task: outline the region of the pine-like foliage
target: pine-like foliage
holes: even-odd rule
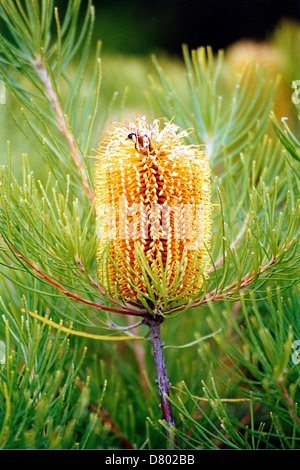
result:
[[[133,325],[132,316],[139,316],[139,305],[122,303],[115,283],[107,290],[97,277],[97,237],[94,204],[94,157],[107,120],[127,118],[125,94],[119,101],[102,96],[102,72],[99,42],[95,44],[93,33],[95,13],[90,1],[86,7],[79,1],[69,1],[63,15],[55,8],[52,0],[3,1],[1,5],[0,78],[5,87],[6,103],[0,106],[7,146],[1,145],[0,231],[1,235],[0,408],[0,448],[160,448],[168,445],[164,429],[169,427],[161,418],[147,329],[141,320]],[[165,319],[162,330],[169,378],[172,383],[170,398],[174,413],[177,448],[229,448],[233,449],[280,448],[300,448],[300,429],[299,398],[300,366],[298,352],[300,338],[299,265],[299,141],[297,119],[289,93],[286,108],[290,113],[290,126],[280,124],[281,115],[275,117],[278,96],[285,84],[287,63],[293,64],[295,53],[285,54],[282,83],[268,73],[270,68],[248,63],[239,74],[223,51],[214,56],[210,48],[191,51],[183,47],[184,63],[179,65],[175,83],[163,61],[153,57],[153,73],[145,87],[146,103],[141,103],[151,120],[163,116],[184,129],[195,129],[186,139],[187,144],[204,145],[210,158],[213,213],[209,276],[196,298],[188,302],[166,302]],[[293,48],[299,52],[300,36],[296,26],[286,25],[269,45],[279,53],[291,30]]]

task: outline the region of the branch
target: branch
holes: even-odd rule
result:
[[[98,413],[98,417],[102,420],[103,424],[107,426],[113,434],[115,434],[121,441],[123,445],[126,449],[134,449],[134,448],[130,443],[124,436],[122,432],[120,430],[117,425],[112,419],[109,414],[108,411],[101,406],[101,407],[100,411],[98,406],[92,403],[88,407],[93,411]],[[78,379],[77,380],[77,386],[78,386],[80,390],[82,390],[84,386],[82,382]]]
[[[289,413],[292,419],[297,422],[297,423],[300,428],[300,418],[296,415],[293,401],[290,396],[285,385],[280,381],[278,381],[280,387],[282,391],[285,401],[286,401]]]
[[[234,241],[232,243],[230,246],[230,250],[233,250],[240,242],[245,231],[246,225],[245,223]],[[208,273],[210,273],[214,272],[217,267],[221,266],[224,260],[224,257],[226,258],[228,254],[227,250],[226,249],[224,256],[221,257],[214,263],[214,266],[211,266],[208,271]]]
[[[134,349],[139,370],[140,378],[142,387],[146,398],[148,398],[148,386],[147,381],[145,375],[145,370],[146,370],[144,358],[145,350],[139,342],[134,342]],[[77,256],[76,261],[80,270],[85,276],[87,276],[90,282],[98,291],[104,295],[106,295],[113,304],[119,305],[118,302],[105,293],[104,289],[89,275],[85,271],[84,267],[80,259]],[[128,315],[128,320],[131,324],[126,327],[119,327],[112,322],[109,323],[112,328],[123,330],[133,329],[140,325],[144,323],[144,319],[137,323],[133,324],[132,321],[132,317]],[[139,309],[145,313],[147,313],[146,309],[141,308],[138,303],[132,303],[132,305],[136,305]]]
[[[176,445],[176,438],[171,430],[171,429],[175,429],[175,424],[170,401],[168,400],[170,387],[170,383],[168,379],[163,350],[164,344],[161,338],[161,324],[164,319],[162,316],[149,315],[148,317],[145,317],[145,324],[148,324],[150,335],[150,341],[152,345],[152,352],[156,368],[157,376],[157,381],[161,402],[161,406],[164,419],[170,428],[167,432],[167,436],[171,439],[173,445]]]
[[[235,428],[238,432],[242,427],[242,429],[248,424],[251,419],[251,412],[250,412],[247,414],[241,419],[240,424],[240,425],[235,426]],[[253,409],[253,415],[254,415],[261,409],[262,405],[261,403],[257,403]],[[217,447],[220,448],[221,448],[225,445],[224,441],[220,440],[216,442]],[[224,436],[226,439],[230,439],[230,435],[226,433]]]
[[[67,296],[77,301],[81,302],[94,308],[111,312],[122,314],[127,314],[139,316],[144,316],[144,313],[141,311],[131,309],[125,306],[124,307],[119,304],[122,309],[117,309],[109,307],[104,306],[95,302],[83,298],[71,292],[65,288],[52,278],[42,271],[36,266],[31,263],[20,253],[18,251],[9,240],[6,239],[6,242],[10,247],[16,256],[25,263],[29,266],[42,278],[46,280]]]
[[[253,281],[276,265],[279,261],[278,254],[267,264],[265,266],[261,265],[259,272],[253,270],[252,272],[247,274],[239,280],[221,290],[217,289],[212,290],[212,291],[204,296],[204,298],[196,300],[189,305],[189,308],[194,308],[201,305],[208,303],[209,301],[222,300],[230,296],[236,292],[240,290],[249,286]],[[166,313],[170,314],[171,313],[179,312],[185,309],[187,305],[181,305],[180,307],[167,309]],[[288,247],[296,241],[293,239],[284,247],[281,248],[283,249]]]
[[[28,314],[32,317],[44,323],[51,327],[63,332],[67,334],[71,334],[72,335],[96,340],[107,341],[119,341],[144,340],[148,341],[148,339],[140,336],[135,336],[128,333],[128,336],[119,336],[99,335],[91,333],[87,333],[82,331],[73,330],[73,323],[68,327],[64,327],[61,320],[59,324],[50,319],[46,316],[42,316],[34,312],[28,311]],[[21,309],[22,313],[26,313],[25,309]]]
[[[239,288],[239,290],[246,287],[250,284],[257,278],[277,264],[279,260],[278,256],[276,256],[266,265],[261,267],[260,272],[252,271],[249,275],[249,273],[244,276],[241,281],[237,281],[231,285],[224,288],[222,293],[218,294],[218,289],[212,291],[208,294],[201,300],[199,304],[204,304],[211,300],[220,300],[231,295],[237,291],[237,285]],[[296,240],[291,240],[286,246],[286,248],[292,244]]]
[[[112,303],[118,306],[121,305],[117,301],[107,294],[103,288],[89,275],[86,272],[80,258],[76,256],[76,262],[81,272],[86,276],[93,287],[94,287],[104,296]],[[141,308],[140,309],[141,305],[136,304],[138,307],[141,312],[146,313],[148,312],[145,309]]]
[[[46,69],[43,65],[41,59],[38,57],[33,63],[38,75],[42,81],[46,89],[49,98],[59,123],[61,131],[65,137],[71,150],[74,160],[80,175],[82,176],[83,181],[86,191],[88,197],[93,205],[94,199],[94,195],[89,183],[87,175],[82,164],[81,157],[76,145],[73,137],[70,131],[66,121],[66,115],[64,115],[58,98],[52,85],[52,83]]]
[[[137,328],[137,327],[143,325],[145,322],[143,318],[142,320],[134,324],[132,324],[128,326],[120,326],[115,324],[114,322],[110,321],[109,324],[109,328],[116,330],[122,331],[126,331]]]

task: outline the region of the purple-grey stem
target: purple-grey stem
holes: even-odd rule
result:
[[[175,428],[175,424],[170,401],[168,401],[170,385],[167,374],[163,349],[164,344],[161,338],[161,325],[164,319],[161,315],[150,315],[145,318],[145,324],[148,324],[150,335],[150,341],[152,345],[152,353],[154,358],[157,374],[157,382],[160,395],[162,412],[165,420],[168,425]],[[175,443],[174,435],[168,431],[167,436]]]

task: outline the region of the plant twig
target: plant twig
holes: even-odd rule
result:
[[[80,270],[88,279],[91,284],[104,296],[112,303],[118,306],[120,306],[119,302],[112,298],[105,290],[105,289],[100,286],[91,276],[87,274],[81,261],[77,256],[76,258],[76,262]],[[137,310],[142,313],[147,313],[147,312],[144,308],[143,309],[141,304],[135,303],[137,304],[132,304],[133,306],[135,305],[139,308]],[[131,308],[126,306],[125,308],[130,310],[129,311],[133,310]],[[131,303],[128,302],[127,305],[130,305]]]
[[[99,410],[97,405],[92,403],[88,405],[90,406],[89,407],[92,411],[97,412],[98,410],[98,414],[97,416],[102,420],[103,424],[109,428],[111,432],[117,436],[123,444],[124,448],[129,449],[134,449],[133,445],[125,438],[123,434],[120,430],[117,425],[112,419],[109,414],[108,411],[101,406],[101,409]],[[83,389],[83,385],[81,381],[78,379],[77,381],[77,385],[81,391]]]
[[[157,382],[160,395],[162,412],[163,412],[163,416],[167,424],[171,427],[175,429],[175,424],[170,401],[168,400],[170,387],[170,383],[168,379],[167,374],[163,349],[164,344],[161,338],[161,324],[164,319],[162,315],[148,315],[145,319],[145,323],[149,327],[150,337],[150,341],[152,345],[152,352],[155,363],[157,375]],[[176,443],[174,434],[168,430],[167,435],[173,442],[174,446]]]
[[[148,398],[149,392],[148,386],[145,374],[145,370],[146,370],[144,357],[145,351],[141,344],[138,342],[134,342],[134,350],[138,366],[141,383],[144,393],[145,397]],[[108,295],[105,291],[91,276],[86,273],[83,265],[80,259],[77,257],[76,261],[78,265],[81,272],[87,276],[90,282],[102,295],[106,295],[109,299],[111,303],[118,305],[118,302]],[[132,316],[128,315],[128,320],[130,325],[125,329],[134,328],[144,323],[144,319],[134,325],[133,322]],[[131,305],[134,307],[137,306],[140,311],[145,311],[138,303],[133,302]],[[112,327],[116,329],[121,329],[120,327],[116,327],[116,325],[112,324]],[[123,326],[123,330],[126,328]],[[130,308],[129,306],[125,308]]]
[[[234,241],[232,242],[230,246],[230,250],[233,250],[240,242],[245,231],[246,225],[245,223]],[[213,273],[217,267],[219,267],[223,264],[224,260],[224,257],[227,257],[228,253],[226,250],[224,256],[222,256],[214,263],[214,267],[213,265],[209,268],[208,273]]]
[[[146,367],[145,364],[145,350],[142,345],[140,341],[135,341],[133,345],[140,376],[141,385],[146,399],[148,399],[149,394],[149,390],[148,385],[145,374]],[[131,325],[126,328],[134,328],[133,333],[133,334],[138,335],[135,329],[138,326],[145,323],[144,319],[137,323],[133,324],[133,318],[130,316],[128,316],[128,320],[130,324]]]
[[[77,148],[72,134],[69,129],[66,121],[66,117],[63,113],[59,100],[56,94],[46,68],[43,64],[41,59],[39,56],[33,63],[34,66],[46,89],[49,98],[58,121],[62,133],[65,137],[67,141],[73,156],[76,165],[80,175],[81,175],[86,191],[88,197],[92,204],[94,201],[94,195],[89,183],[87,175],[83,167],[80,154]]]
[[[297,422],[297,424],[300,428],[300,418],[296,415],[293,401],[290,396],[285,385],[282,383],[282,379],[279,383],[281,389],[285,400],[286,401],[289,413],[292,419]]]
[[[235,427],[237,431],[241,429],[243,427],[247,425],[251,418],[251,414],[250,412],[242,418],[240,422],[240,425]],[[225,446],[225,444],[223,440],[219,440],[214,443],[216,444],[218,448],[221,448]],[[253,414],[254,414],[260,409],[262,405],[261,403],[257,403],[254,408],[253,410]],[[230,439],[230,436],[227,433],[223,436],[227,439]]]
[[[70,327],[64,327],[62,321],[57,323],[50,319],[46,316],[42,316],[34,312],[28,311],[28,314],[32,317],[62,332],[76,336],[98,340],[113,341],[140,340],[144,339],[148,342],[148,339],[141,336],[135,336],[131,334],[127,333],[128,336],[119,336],[99,335],[82,331],[73,330],[73,326],[71,322]],[[22,313],[26,313],[25,309],[21,309]]]
[[[94,308],[111,312],[123,314],[129,315],[127,314],[138,316],[143,316],[143,313],[140,311],[131,309],[125,306],[120,305],[120,309],[111,308],[83,298],[78,295],[71,292],[57,282],[30,262],[20,253],[18,251],[8,239],[6,239],[6,242],[10,247],[17,257],[29,266],[42,278],[46,280],[67,296],[77,301],[79,301]]]
[[[192,302],[189,307],[192,308],[199,306],[206,303],[210,301],[222,300],[230,296],[236,292],[240,292],[242,288],[247,288],[250,284],[263,274],[274,267],[279,261],[279,252],[276,256],[271,259],[266,265],[261,265],[259,270],[248,273],[239,280],[230,285],[227,286],[222,289],[215,289],[208,293],[203,297]],[[173,308],[167,308],[166,311],[168,314],[183,311],[186,307],[185,305],[181,305],[181,306]],[[293,244],[296,241],[293,239],[284,247],[282,247],[281,251],[286,248]]]

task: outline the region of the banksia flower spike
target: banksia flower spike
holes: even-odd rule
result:
[[[96,196],[95,203],[98,222],[99,243],[98,248],[99,269],[98,274],[103,284],[108,287],[113,283],[117,284],[120,295],[127,301],[151,295],[153,303],[158,303],[163,297],[169,301],[189,298],[199,291],[207,274],[209,259],[207,249],[210,245],[211,229],[211,206],[210,167],[206,153],[195,146],[182,144],[187,133],[171,122],[166,122],[161,131],[159,119],[148,125],[145,118],[136,117],[132,122],[125,124],[116,124],[108,131],[108,140],[100,145],[95,171]]]
[[[161,406],[164,418],[169,427],[167,434],[175,446],[176,442],[173,431],[175,426],[169,396],[170,384],[167,376],[160,325],[165,319],[168,304],[189,299],[199,291],[207,274],[209,257],[208,252],[211,234],[211,197],[209,161],[205,152],[193,145],[184,145],[183,140],[187,133],[171,122],[166,122],[161,130],[159,120],[147,125],[145,118],[136,117],[131,123],[114,125],[108,132],[108,140],[100,145],[95,170],[95,205],[97,218],[99,242],[98,247],[98,277],[111,294],[112,286],[117,285],[116,293],[126,302],[140,301],[149,312],[141,314],[144,323],[148,326],[157,375],[157,380],[161,401]]]

